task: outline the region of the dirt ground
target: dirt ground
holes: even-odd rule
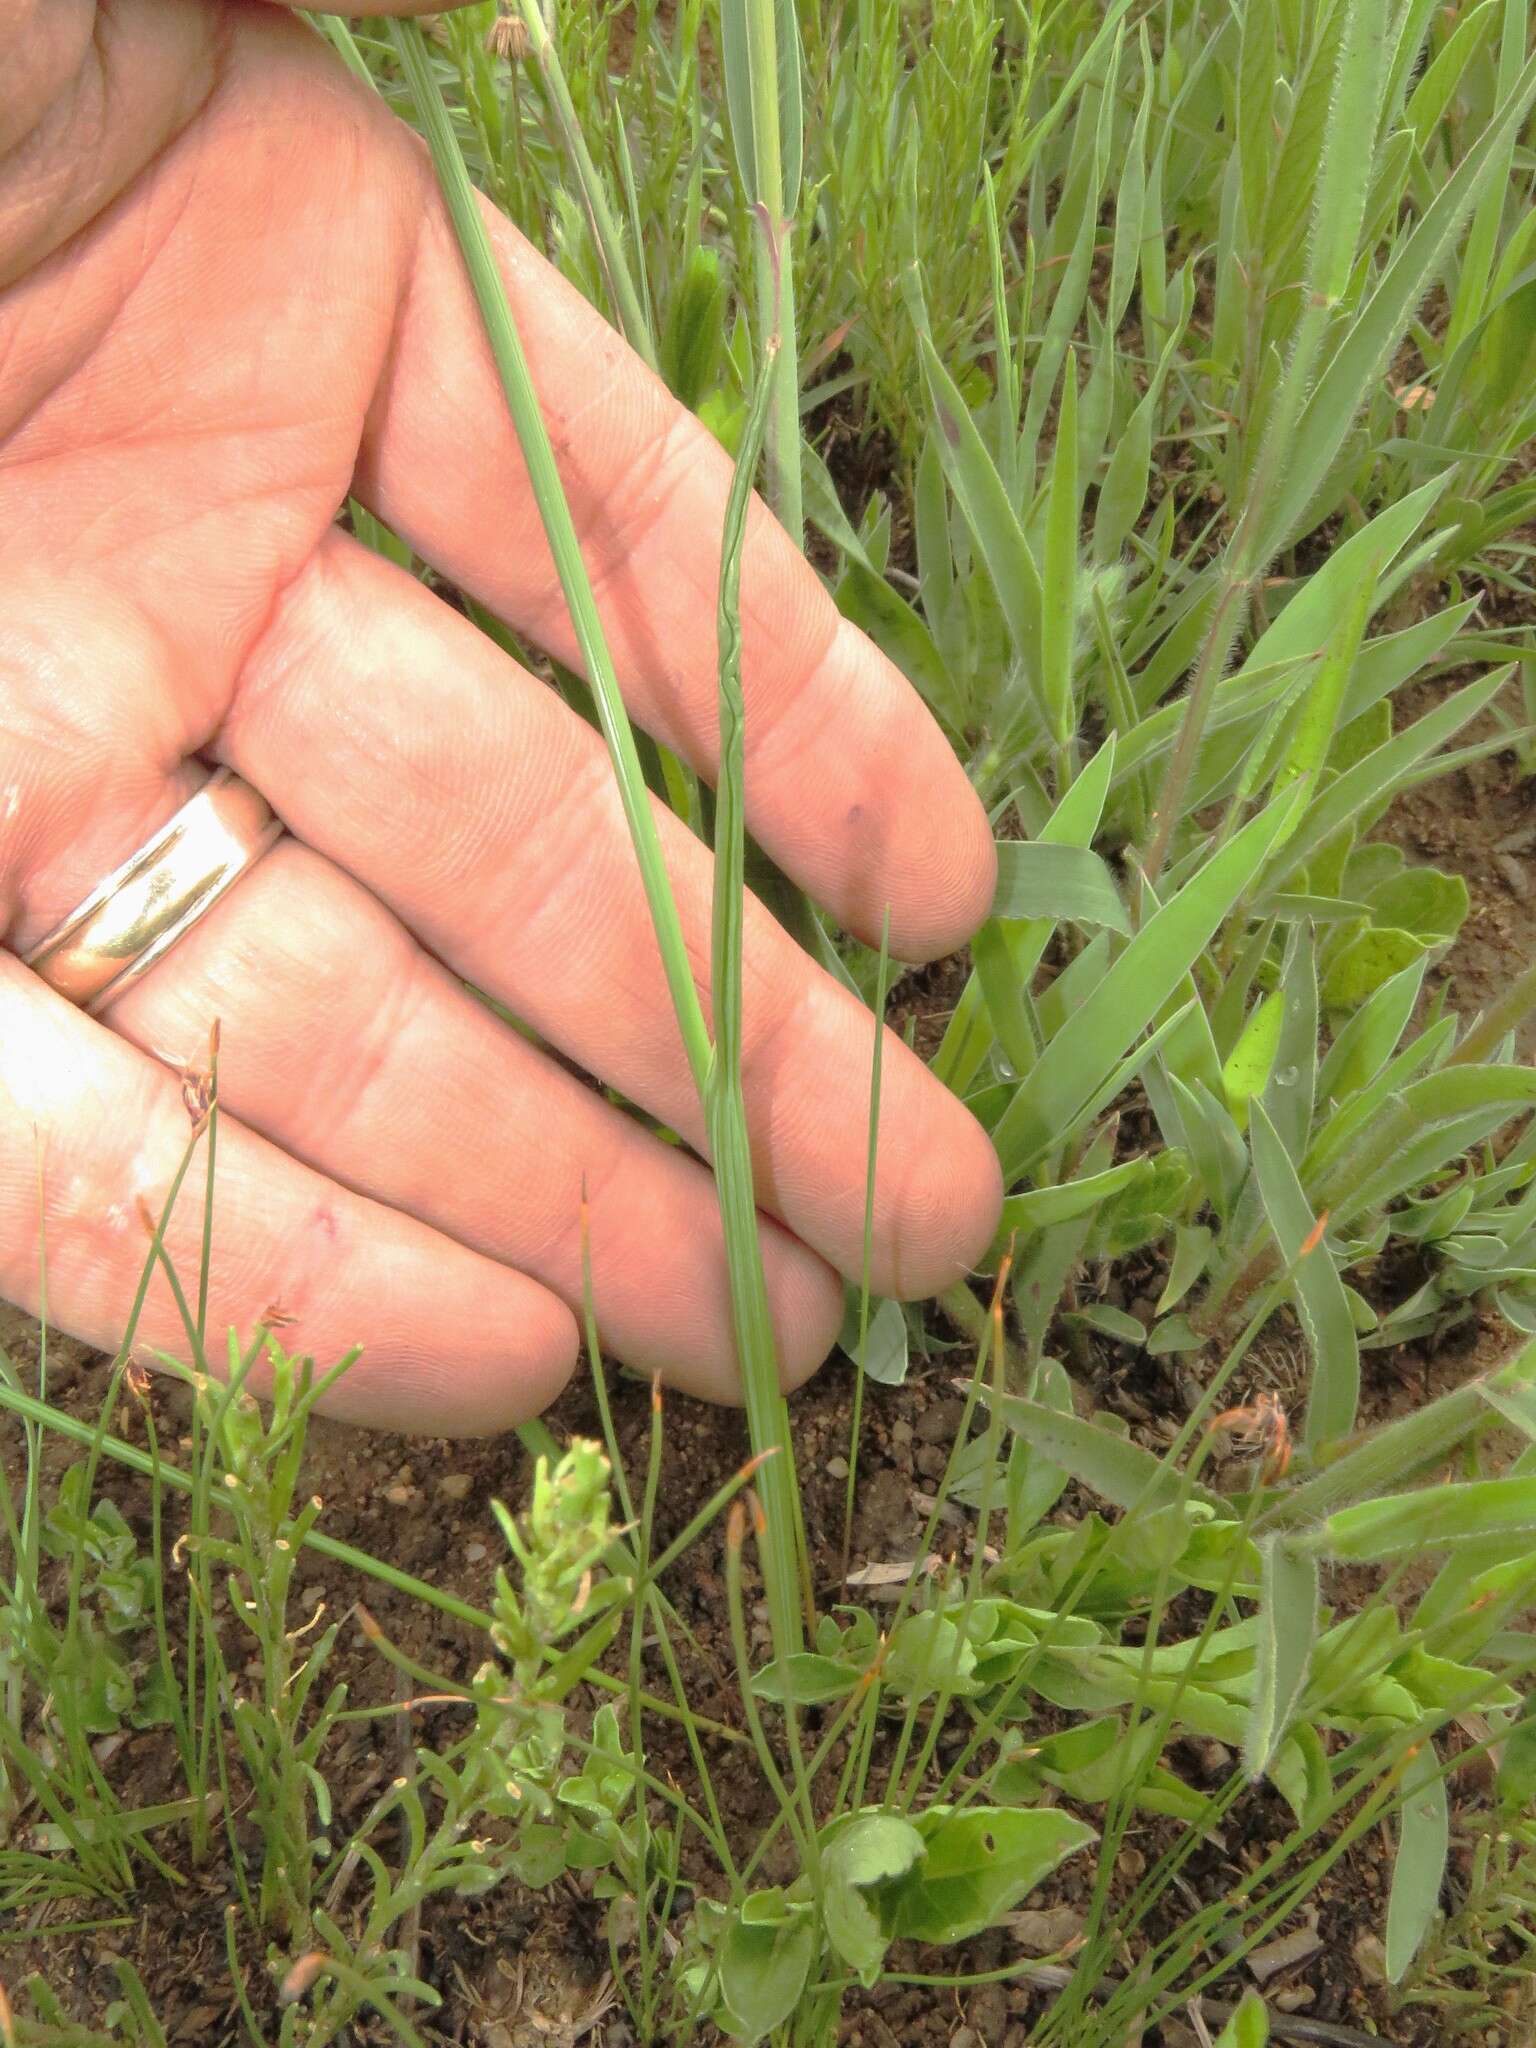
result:
[[[589,2040],[603,2048],[632,2048],[621,2006],[609,2007],[601,1910],[573,1879],[536,1898],[506,1887],[479,1901],[443,1900],[428,1908],[416,1933],[418,1970],[445,1998],[424,2032],[432,2040],[498,2048]],[[307,1483],[325,1500],[324,1530],[486,1606],[499,1545],[488,1503],[521,1497],[528,1462],[515,1437],[474,1444],[368,1435],[321,1423],[312,1436]],[[0,1977],[13,1984],[37,1969],[81,2020],[97,2020],[117,1993],[110,1962],[125,1955],[140,1971],[170,2040],[216,2047],[245,2041],[223,1963],[227,1880],[216,1862],[208,1876],[186,1871],[181,1886],[149,1881],[125,1918],[87,1934],[50,1935],[48,1913],[3,1935]],[[1437,971],[1464,1012],[1479,1010],[1536,946],[1536,801],[1506,754],[1414,794],[1383,828],[1409,855],[1465,874],[1474,906],[1463,934]],[[1431,2048],[1436,2029],[1423,2016],[1390,2013],[1381,1984],[1379,1937],[1389,1872],[1384,1845],[1370,1837],[1334,1868],[1317,1900],[1316,1944],[1266,1986],[1289,2040],[1342,2047],[1368,2039]],[[910,1558],[919,1527],[918,1499],[938,1478],[958,1419],[953,1356],[934,1356],[897,1389],[868,1389],[853,1562]],[[896,1985],[849,2000],[841,2038],[862,2048],[1020,2048],[1052,1993],[1049,1986],[1014,1981],[960,1993]],[[826,1595],[837,1579],[852,1373],[839,1357],[793,1403],[812,1555]],[[471,1631],[316,1558],[299,1571],[295,1622],[347,1613],[362,1594],[386,1632],[424,1664],[466,1678],[485,1653]],[[668,1403],[659,1539],[673,1535],[748,1450],[743,1418],[678,1399]],[[1370,1407],[1381,1416],[1415,1405],[1509,1346],[1506,1333],[1465,1327],[1436,1352],[1366,1353]],[[668,1589],[705,1653],[689,1677],[699,1711],[730,1716],[718,1531],[676,1567]],[[340,1828],[359,1818],[403,1759],[401,1722],[352,1723],[325,1762]],[[1179,1402],[1170,1362],[1123,1353],[1080,1357],[1096,1402],[1123,1411],[1137,1428]],[[130,1805],[174,1795],[163,1734],[131,1735],[106,1766]],[[1186,1875],[1202,1898],[1236,1888],[1252,1849],[1276,1820],[1258,1796],[1240,1837],[1202,1851]],[[962,978],[951,964],[910,976],[893,994],[892,1020],[918,1016],[920,1043],[937,1034]],[[64,1340],[54,1346],[51,1394],[63,1407],[93,1415],[100,1395],[100,1362]],[[1087,1871],[1075,1867],[1028,1901],[1047,1949],[1069,1934],[1085,1902]],[[343,1629],[335,1660],[357,1703],[390,1698],[392,1677],[352,1624]],[[728,1823],[751,1840],[769,1808],[757,1771],[721,1770]],[[985,1973],[1029,1953],[1018,1930],[986,1936],[928,1966]],[[614,1399],[625,1446],[644,1447],[650,1417],[646,1390],[615,1380]],[[591,1392],[573,1390],[550,1419],[558,1431],[597,1431]],[[1122,1857],[1127,1888],[1164,1839],[1149,1822]],[[36,1331],[15,1313],[2,1311],[0,1338],[20,1360],[32,1355]],[[142,1532],[145,1501],[131,1478],[111,1472],[105,1485]],[[1536,2029],[1514,2016],[1486,2048],[1531,2048]],[[19,1430],[0,1424],[0,1447],[13,1480],[19,1468]],[[1199,2048],[1193,2028],[1170,2021],[1159,2048]],[[257,2009],[272,2010],[259,1957],[247,1972]],[[155,1392],[162,1430],[174,1425],[174,1391]],[[115,1426],[142,1437],[142,1422],[125,1411]]]

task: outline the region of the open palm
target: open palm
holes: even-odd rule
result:
[[[138,1202],[161,1203],[188,1132],[175,1075],[221,1019],[223,1107],[211,1320],[243,1327],[280,1302],[292,1344],[326,1361],[355,1340],[367,1351],[332,1405],[363,1420],[443,1431],[498,1427],[545,1404],[574,1363],[585,1187],[596,1303],[605,1342],[632,1364],[720,1398],[735,1384],[721,1237],[707,1168],[625,1116],[570,1069],[597,1076],[702,1147],[702,1126],[607,760],[597,735],[445,603],[334,525],[352,491],[449,580],[573,666],[576,652],[519,455],[423,151],[303,24],[275,9],[210,0],[0,0],[0,913],[9,947],[23,953],[223,763],[263,791],[291,833],[155,969],[92,1022],[0,952],[0,1292],[36,1306],[42,1241],[52,1316],[92,1342],[118,1340],[146,1250]],[[847,624],[765,510],[754,507],[743,587],[749,822],[767,851],[850,928],[918,959],[962,941],[990,899],[991,835],[960,769],[905,681]],[[492,226],[619,671],[636,719],[702,771],[714,763],[714,593],[729,463],[588,305],[498,216]],[[824,1356],[861,1257],[872,1019],[753,904],[747,908],[744,1066],[769,1285],[787,1382]],[[872,1284],[908,1296],[948,1284],[979,1254],[995,1221],[998,1170],[984,1133],[897,1041],[886,1046]],[[665,811],[661,836],[700,982],[708,980],[708,853]],[[170,1293],[152,1292],[142,1331],[149,1344],[179,1348]],[[174,1259],[195,1266],[199,1205],[188,1196],[170,1237]],[[507,1004],[566,1064],[496,1020],[462,980]]]

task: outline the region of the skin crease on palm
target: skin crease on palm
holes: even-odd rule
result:
[[[0,0],[0,926],[0,1293],[36,1309],[44,1244],[50,1320],[99,1346],[119,1341],[147,1248],[139,1206],[159,1210],[189,1131],[174,1068],[196,1061],[219,1017],[223,1105],[209,1325],[246,1331],[274,1303],[293,1319],[284,1340],[327,1364],[355,1341],[366,1349],[330,1405],[352,1419],[443,1434],[502,1428],[544,1407],[575,1367],[585,1185],[599,1326],[615,1356],[712,1399],[736,1394],[721,1232],[707,1168],[625,1116],[465,993],[463,976],[500,998],[549,1044],[703,1146],[697,1107],[606,756],[597,737],[435,596],[337,530],[337,509],[352,490],[440,571],[562,659],[576,654],[529,487],[424,152],[303,24],[262,0]],[[761,505],[745,557],[743,609],[749,823],[771,855],[851,929],[917,961],[960,944],[987,909],[994,877],[990,831],[959,767],[904,680],[846,623]],[[494,235],[631,711],[706,774],[714,758],[714,594],[728,461],[600,319],[499,216]],[[803,1381],[829,1350],[862,1249],[872,1018],[748,905],[744,1074],[768,1280],[786,1385]],[[224,762],[257,786],[291,833],[98,1022],[65,1005],[16,959]],[[987,1137],[898,1040],[886,1042],[871,1280],[876,1292],[924,1296],[965,1273],[995,1228],[999,1171]],[[657,816],[697,975],[708,984],[708,855],[667,812]],[[157,1278],[139,1340],[185,1355],[173,1302]],[[202,1207],[194,1190],[169,1232],[177,1267],[195,1273]]]

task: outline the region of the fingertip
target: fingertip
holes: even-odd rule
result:
[[[826,1262],[777,1230],[773,1235],[783,1243],[765,1258],[772,1309],[781,1387],[786,1394],[795,1391],[817,1373],[835,1344],[844,1316],[843,1280]]]
[[[511,1430],[539,1415],[557,1399],[573,1375],[580,1354],[576,1318],[565,1304],[542,1288],[523,1281],[511,1317],[488,1318],[475,1349],[463,1344],[456,1352],[448,1341],[425,1356],[392,1349],[370,1357],[367,1349],[322,1404],[326,1415],[343,1422],[401,1433],[459,1439],[487,1438]]]
[[[952,774],[941,775],[931,803],[914,815],[904,857],[912,872],[904,904],[892,906],[890,949],[903,963],[921,965],[955,951],[966,943],[990,913],[997,886],[997,848],[988,816],[959,763],[952,762]],[[879,943],[878,929],[869,935],[869,943]]]
[[[889,1200],[879,1237],[879,1290],[902,1301],[936,1296],[972,1272],[995,1236],[1004,1193],[1000,1162],[989,1135],[956,1098],[925,1076],[933,1092],[919,1140],[906,1147],[896,1188]]]

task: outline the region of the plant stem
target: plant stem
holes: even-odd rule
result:
[[[593,233],[593,237],[623,333],[632,347],[653,370],[657,362],[651,327],[626,256],[622,232],[610,206],[605,185],[588,148],[561,65],[538,0],[517,0],[518,16],[524,24],[544,89],[556,116],[564,144],[572,160]]]
[[[768,432],[769,490],[774,510],[798,547],[803,546],[804,527],[800,453],[799,384],[793,257],[793,220],[787,214],[779,86],[777,0],[747,0],[746,9],[752,85],[752,136],[756,191],[751,195],[757,228],[756,281],[758,331],[761,337],[778,336],[778,357],[770,372],[773,381]]]
[[[529,479],[588,676],[599,721],[613,765],[694,1084],[702,1089],[708,1075],[712,1049],[679,918],[668,881],[659,837],[636,746],[523,347],[491,246],[484,216],[460,154],[416,24],[392,19],[388,25],[430,146],[445,201],[461,247],[529,475]]]

